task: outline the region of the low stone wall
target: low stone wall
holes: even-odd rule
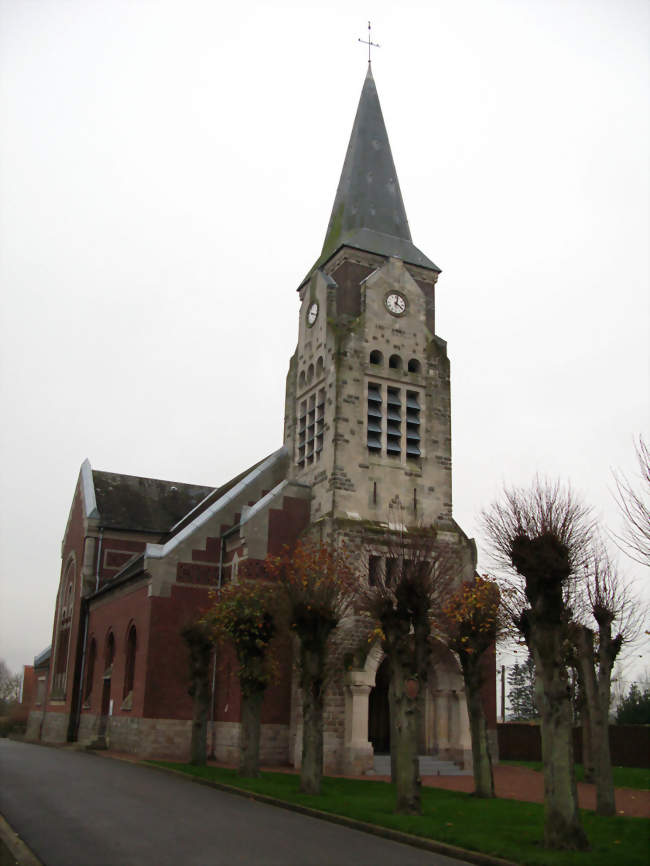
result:
[[[43,742],[56,743],[64,743],[67,739],[69,720],[69,713],[57,713],[47,712],[43,718],[42,713],[38,713],[40,726],[40,721],[42,718],[42,725],[40,738]]]
[[[107,747],[114,750],[139,755],[143,757],[183,761],[190,760],[192,722],[188,720],[158,719],[132,717],[120,715],[108,718],[105,736]],[[289,741],[288,725],[272,724],[262,724],[261,729],[260,756],[262,763],[270,765],[286,765],[289,761],[288,745]],[[214,739],[210,724],[208,725],[207,746],[208,754],[214,747],[216,760],[227,763],[237,763],[239,756],[240,723],[218,723],[214,727]],[[96,739],[99,726],[99,717],[85,712],[80,719],[78,742],[89,744]]]
[[[260,763],[268,765],[287,765],[289,761],[289,726],[285,724],[262,724],[260,734]],[[214,727],[214,752],[217,761],[228,763],[237,763],[239,759],[240,734],[241,728],[240,724],[235,722],[215,722]],[[208,736],[208,752],[211,748],[211,731],[209,725]]]
[[[37,741],[41,739],[41,726],[44,720],[44,718],[42,710],[35,710],[30,712],[28,717],[25,735],[25,739]]]

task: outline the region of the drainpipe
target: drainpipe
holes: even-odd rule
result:
[[[97,591],[99,587],[99,577],[101,557],[103,536],[103,527],[100,527],[96,566],[95,585],[95,591]]]
[[[215,701],[216,679],[216,665],[217,661],[216,648],[212,652],[213,659],[212,674],[211,697],[210,717],[211,731],[211,748],[208,758],[214,760],[216,757],[216,731],[214,705]]]

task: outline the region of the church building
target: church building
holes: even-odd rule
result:
[[[440,269],[413,244],[375,84],[369,64],[321,254],[299,284],[298,341],[287,373],[283,445],[219,489],[93,470],[87,459],[81,467],[64,536],[49,669],[29,718],[27,737],[52,742],[104,742],[116,750],[183,760],[189,757],[192,711],[187,650],[180,630],[210,604],[209,591],[237,579],[242,563],[263,560],[304,534],[326,533],[361,551],[374,544],[373,566],[383,568],[382,541],[395,527],[388,514],[398,514],[401,527],[434,526],[443,542],[458,549],[459,582],[475,575],[476,548],[453,520],[449,364],[445,341],[435,334],[435,294]],[[372,767],[374,753],[387,750],[387,693],[381,647],[373,646],[363,659],[348,660],[358,638],[353,624],[338,637],[325,709],[325,770],[332,772],[362,772]],[[455,657],[441,645],[435,648],[425,697],[420,752],[471,766],[471,747],[463,681]],[[299,764],[301,737],[300,695],[290,658],[286,657],[286,674],[267,691],[263,707],[261,757],[266,764]],[[237,759],[241,712],[235,662],[226,656],[215,660],[208,749],[221,761]],[[484,697],[490,730],[495,739],[494,655]]]

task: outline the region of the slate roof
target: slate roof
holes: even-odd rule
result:
[[[213,491],[212,487],[160,480],[93,470],[92,474],[100,525],[106,528],[161,533],[165,533]]]
[[[341,246],[349,246],[385,256],[396,256],[408,263],[439,272],[439,268],[413,244],[375,83],[369,66],[363,87],[321,254],[308,276],[325,263]]]
[[[209,489],[209,493],[190,511],[185,512],[181,519],[170,527],[165,541],[173,537],[179,532],[191,523],[202,513],[214,503],[223,497],[227,492],[238,484],[241,480],[245,478],[264,462],[269,458],[266,457],[246,469],[220,487]]]

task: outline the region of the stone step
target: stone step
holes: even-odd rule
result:
[[[420,776],[449,775],[471,775],[471,771],[462,769],[456,764],[451,761],[442,760],[433,756],[423,755],[418,757]],[[379,775],[390,775],[391,771],[391,760],[390,755],[375,755],[373,761],[373,773]]]

